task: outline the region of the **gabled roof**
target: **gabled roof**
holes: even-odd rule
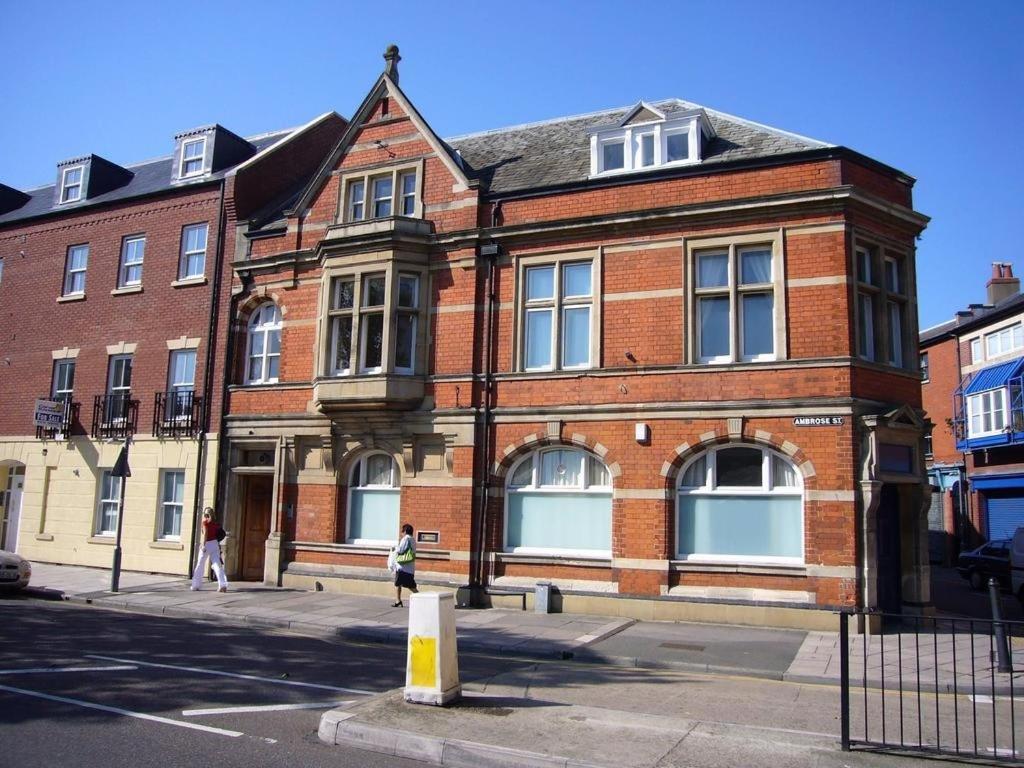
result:
[[[776,129],[678,99],[668,99],[586,114],[449,138],[446,142],[458,153],[469,176],[479,180],[493,194],[586,182],[590,174],[590,146],[587,133],[594,128],[627,120],[646,104],[664,114],[669,120],[674,114],[704,110],[716,134],[705,147],[702,163],[689,169],[711,167],[734,161],[776,157],[810,150],[831,148],[835,145]],[[643,177],[644,171],[616,178],[621,183]]]
[[[230,173],[231,168],[206,175],[194,181],[172,183],[172,173],[174,158],[167,156],[125,167],[134,174],[125,185],[75,204],[72,209],[55,204],[55,185],[51,184],[26,191],[29,198],[25,204],[0,216],[0,226],[42,216],[67,212],[77,212],[97,206],[174,190],[179,190],[220,180]],[[258,135],[247,139],[259,152],[277,143],[292,133],[292,129]]]
[[[468,188],[470,183],[459,161],[418,112],[393,79],[386,72],[381,74],[351,119],[344,133],[335,148],[329,155],[296,201],[292,209],[287,214],[307,208],[345,152],[352,144],[380,99],[387,96],[395,100],[431,146],[457,182]]]

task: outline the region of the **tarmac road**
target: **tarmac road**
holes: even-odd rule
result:
[[[0,733],[4,764],[22,768],[64,766],[129,766],[133,768],[189,766],[239,767],[268,766],[355,766],[401,768],[422,763],[320,743],[316,733],[321,713],[404,683],[404,649],[384,646],[358,646],[276,632],[227,627],[186,619],[167,619],[28,600],[3,600],[0,604]],[[488,662],[489,672],[514,663]],[[473,675],[473,660],[466,659],[466,676]]]

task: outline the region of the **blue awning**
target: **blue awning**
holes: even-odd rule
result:
[[[1024,358],[1017,359],[985,368],[976,373],[964,391],[965,396],[1006,386],[1009,380],[1020,374],[1021,369],[1024,365]]]
[[[970,482],[972,489],[981,491],[1003,489],[1024,488],[1024,474],[1003,474],[1005,475],[981,476],[974,476],[970,478]]]

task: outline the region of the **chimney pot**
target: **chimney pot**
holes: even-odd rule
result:
[[[986,285],[988,302],[993,305],[1020,294],[1020,279],[1013,276],[1012,264],[1008,262],[992,262],[993,269],[992,276]]]

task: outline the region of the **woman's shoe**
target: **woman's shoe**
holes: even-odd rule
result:
[[[392,604],[392,607],[404,607],[403,602],[399,601]]]
[[[228,588],[226,587],[219,587],[218,590],[219,593],[226,593],[228,590]]]

